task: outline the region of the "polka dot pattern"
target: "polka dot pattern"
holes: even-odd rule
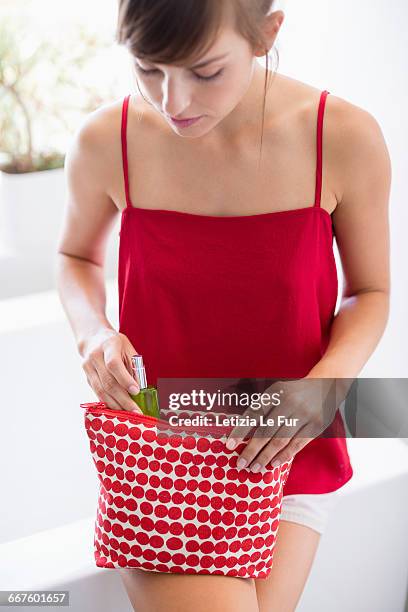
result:
[[[283,489],[294,458],[273,470],[270,466],[257,473],[235,467],[245,441],[232,451],[226,448],[221,433],[210,432],[187,435],[168,426],[165,430],[152,419],[122,411],[116,411],[89,404],[85,411],[85,426],[100,485],[94,532],[94,557],[97,566],[105,568],[130,567],[159,572],[225,575],[247,578],[266,578],[271,571],[276,537],[279,525]]]

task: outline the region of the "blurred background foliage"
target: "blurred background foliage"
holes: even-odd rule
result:
[[[30,2],[21,3],[17,0],[12,4],[0,1],[0,170],[10,173],[22,173],[61,167],[64,162],[64,154],[69,140],[85,115],[120,95],[122,72],[115,69],[118,59],[115,54],[123,52],[114,42],[115,15],[110,11],[103,11],[104,0],[100,2],[100,13],[104,15],[104,24],[99,18],[90,19],[87,12],[71,6],[71,13],[66,3]]]

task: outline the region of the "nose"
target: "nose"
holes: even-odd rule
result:
[[[163,111],[166,115],[176,117],[184,114],[184,110],[190,107],[191,103],[191,92],[189,86],[181,78],[177,80],[174,78],[164,76],[162,83],[162,105]]]

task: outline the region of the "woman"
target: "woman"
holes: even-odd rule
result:
[[[130,356],[139,352],[144,358],[149,384],[156,384],[158,377],[254,377],[352,378],[357,376],[379,342],[388,318],[389,286],[388,202],[391,176],[390,159],[379,125],[369,113],[327,92],[275,72],[265,71],[256,60],[271,51],[285,15],[268,0],[186,0],[121,0],[119,9],[118,40],[129,48],[141,92],[92,112],[78,133],[66,161],[69,196],[65,226],[60,246],[59,292],[77,342],[87,380],[99,399],[113,409],[134,409],[129,393],[138,392],[129,369]],[[301,439],[297,435],[253,441],[241,455],[250,469],[274,457],[282,462],[296,455],[286,486],[272,571],[266,580],[206,575],[182,575],[123,568],[119,570],[135,610],[269,610],[294,610],[307,580],[324,525],[328,506],[353,474],[338,413],[330,437]],[[106,319],[103,274],[104,252],[108,236],[118,212],[122,214],[119,261],[120,332]],[[335,232],[346,281],[341,308],[334,317],[338,282],[331,244]]]

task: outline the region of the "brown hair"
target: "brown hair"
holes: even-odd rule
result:
[[[271,10],[275,0],[123,0],[119,0],[119,6],[116,41],[126,47],[132,55],[158,63],[169,64],[181,64],[188,61],[193,61],[206,53],[215,40],[223,20],[231,11],[235,21],[235,27],[242,36],[247,39],[253,49],[263,46],[265,48],[266,64],[262,119],[261,144],[260,152],[262,148],[266,96],[268,89],[268,77],[271,73],[268,68],[269,53],[262,32],[264,18]],[[277,57],[279,63],[279,53],[274,47]]]

